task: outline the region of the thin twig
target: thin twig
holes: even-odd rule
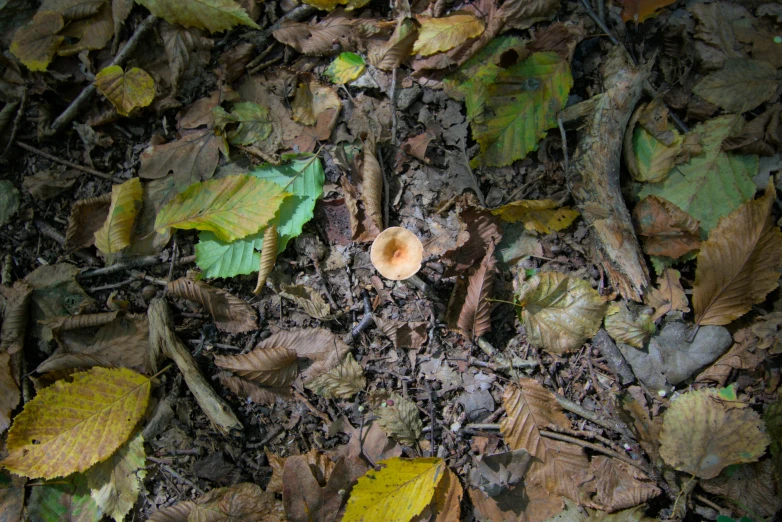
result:
[[[631,440],[635,439],[624,424],[619,423],[604,419],[600,417],[593,412],[586,409],[580,405],[563,397],[555,396],[557,403],[564,409],[611,431],[617,432]]]
[[[51,161],[62,164],[67,166],[113,182],[117,181],[112,175],[101,172],[89,167],[86,167],[58,157],[47,153],[39,149],[17,140],[16,144],[23,149],[36,154]]]
[[[310,402],[303,394],[298,391],[294,389],[294,396],[304,404],[311,412],[329,425],[333,422],[328,416],[328,415],[320,411],[313,405]]]
[[[246,69],[250,70],[259,65],[270,53],[273,49],[277,43],[276,39],[275,41],[268,46],[265,50],[260,53],[254,58],[246,65]]]
[[[581,0],[581,3],[585,10],[587,14],[600,28],[610,40],[614,45],[621,45],[621,44],[604,22],[600,19],[599,15],[595,12],[589,4],[588,0]]]
[[[569,442],[607,455],[629,464],[645,472],[647,471],[646,467],[643,462],[636,461],[631,458],[616,452],[610,449],[600,445],[584,441],[574,437],[545,430],[541,430],[540,434],[549,438],[565,442]]]
[[[564,156],[564,160],[565,172],[569,172],[569,158],[566,134],[563,123],[562,116],[558,114],[557,121],[561,136],[562,148]]]
[[[88,292],[95,292],[99,291],[110,290],[122,287],[126,285],[134,282],[139,279],[132,277],[118,283],[108,284],[90,288],[87,288]]]
[[[364,309],[364,315],[358,325],[352,329],[345,340],[345,342],[349,344],[355,341],[358,336],[374,322],[374,315],[372,311],[370,298],[367,291],[363,289],[362,293]]]
[[[15,141],[27,105],[28,99],[28,91],[25,86],[22,91],[22,95],[12,127],[10,136],[2,156],[3,159],[7,158],[10,152],[12,146]]]
[[[391,90],[389,98],[390,98],[392,116],[391,143],[395,148],[398,145],[397,138],[397,129],[398,125],[396,109],[396,98],[397,76],[397,68],[395,67],[392,72],[392,80],[390,90]]]
[[[175,471],[163,460],[150,456],[146,456],[147,460],[151,461],[175,478],[181,482],[186,484],[192,488],[201,495],[205,493],[198,486]]]
[[[173,273],[174,268],[177,255],[177,246],[176,237],[173,238],[171,261],[167,278],[167,283],[170,283],[172,281]],[[168,290],[168,284],[165,285],[163,292],[163,296],[166,297]]]

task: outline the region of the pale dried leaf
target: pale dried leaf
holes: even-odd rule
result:
[[[651,319],[655,321],[669,312],[677,310],[685,313],[689,311],[689,302],[680,281],[681,274],[676,269],[668,268],[658,278],[658,286],[650,289],[644,296],[645,304],[655,309]]]
[[[101,228],[95,232],[95,247],[111,261],[116,255],[130,244],[134,221],[137,215],[142,198],[142,186],[139,178],[133,178],[123,183],[112,187],[111,202],[106,220]]]
[[[202,281],[196,281],[186,278],[181,278],[169,283],[167,287],[170,294],[201,304],[213,318],[218,329],[232,333],[239,333],[257,329],[257,313],[250,305],[243,300],[224,290],[207,284]]]
[[[124,445],[108,459],[91,468],[86,474],[87,482],[94,500],[104,514],[109,516],[116,521],[122,521],[136,502],[146,474],[145,466],[146,456],[144,449],[144,439],[139,433]]]
[[[375,317],[375,322],[378,327],[392,342],[395,348],[401,348],[416,349],[420,348],[426,343],[428,335],[428,323],[424,322],[408,322],[383,319],[379,317]]]
[[[376,228],[381,231],[384,229],[383,222],[383,208],[382,201],[383,179],[382,171],[376,155],[376,146],[374,138],[370,137],[370,139],[364,142],[363,153],[362,180],[362,194],[361,196],[367,218],[371,220]]]
[[[417,441],[421,437],[423,426],[419,416],[418,410],[413,402],[397,394],[390,394],[388,398],[384,401],[373,411],[377,416],[377,424],[387,433],[392,436],[402,444],[413,447],[417,446]]]
[[[375,49],[369,52],[369,63],[381,70],[389,71],[398,67],[407,60],[411,53],[415,42],[419,33],[418,24],[413,18],[400,18],[397,26],[389,41]]]
[[[303,309],[307,314],[316,319],[323,320],[329,320],[333,318],[330,306],[317,291],[308,286],[283,284],[280,287],[279,295],[292,301]]]
[[[304,23],[287,21],[273,32],[275,39],[303,54],[309,55],[320,56],[337,54],[342,51],[348,51],[355,50],[357,38],[356,29],[361,24],[361,20],[353,19],[343,13],[334,12],[316,24],[312,25]]]
[[[496,261],[494,254],[495,246],[491,243],[481,263],[474,272],[467,277],[459,277],[455,286],[448,305],[448,311],[446,317],[450,328],[471,339],[479,337],[491,329],[490,319],[492,307],[489,299],[492,291]]]
[[[339,398],[344,399],[348,399],[360,392],[366,387],[366,380],[361,365],[354,359],[352,354],[348,353],[344,360],[337,366],[326,373],[314,379],[305,385],[309,389],[314,393],[325,398],[330,399]]]
[[[303,382],[306,383],[332,369],[344,358],[349,351],[349,347],[338,337],[326,328],[307,328],[279,332],[262,341],[256,345],[255,349],[264,349],[275,346],[283,346],[295,351],[299,359],[307,359],[312,362],[300,372]]]
[[[708,240],[701,245],[696,272],[695,284],[693,290],[693,305],[696,325],[725,325],[750,311],[751,306],[764,300],[767,294],[776,288],[782,261],[782,234],[774,222],[771,211],[775,198],[775,189],[771,184],[761,199],[748,202],[721,220],[712,231]]]
[[[228,370],[245,379],[250,380],[262,385],[272,387],[283,387],[291,384],[298,374],[297,357],[295,352],[283,346],[276,346],[263,349],[256,349],[246,354],[232,356],[216,355],[214,361],[216,366]]]
[[[319,116],[329,109],[334,109],[338,111],[341,107],[342,103],[338,95],[334,89],[327,85],[323,85],[316,81],[299,84],[295,97],[291,105],[294,121],[298,122],[305,125],[314,125],[317,121]]]
[[[651,335],[655,333],[656,327],[651,316],[651,311],[647,309],[639,309],[634,307],[631,311],[625,302],[609,304],[604,321],[606,331],[618,342],[626,344],[638,348],[642,348]]]

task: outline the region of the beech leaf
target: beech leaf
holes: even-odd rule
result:
[[[483,259],[474,272],[467,277],[462,277],[458,279],[449,302],[446,318],[450,328],[471,339],[479,337],[491,329],[490,319],[492,307],[489,299],[492,290],[496,260],[494,255],[495,247],[491,242]]]
[[[148,522],[227,522],[242,521],[265,522],[281,522],[286,520],[282,502],[275,499],[273,494],[265,492],[256,484],[248,483],[240,483],[227,487],[217,488],[212,490],[193,501],[187,500],[157,511],[151,515]]]
[[[418,24],[413,18],[400,18],[395,30],[388,42],[376,49],[369,52],[369,63],[380,69],[386,71],[390,71],[398,67],[407,60],[411,53],[415,42],[419,33]]]
[[[155,229],[160,232],[168,228],[193,229],[211,231],[219,238],[225,241],[232,241],[258,232],[274,217],[287,194],[282,187],[272,182],[248,175],[235,175],[194,184],[182,193],[177,195],[159,211],[155,224]]]
[[[468,39],[479,36],[484,31],[485,23],[471,14],[466,13],[457,13],[441,18],[435,18],[423,16],[416,17],[421,26],[419,34],[413,48],[413,52],[425,56],[449,50],[463,43]]]
[[[409,522],[412,518],[421,513],[432,500],[436,489],[447,469],[443,460],[438,458],[421,458],[410,460],[394,458],[378,462],[381,470],[370,469],[353,487],[342,522],[367,522],[381,520],[388,522]]]
[[[292,285],[282,284],[280,288],[279,294],[283,297],[292,301],[302,308],[307,314],[316,319],[323,320],[328,320],[333,318],[330,306],[321,296],[319,292],[310,286],[300,285]]]
[[[664,415],[662,427],[660,453],[665,462],[676,469],[701,478],[708,479],[716,477],[722,469],[730,465],[757,461],[764,453],[771,440],[763,430],[763,423],[759,415],[746,405],[736,400],[732,387],[719,390],[705,389],[687,392],[673,402]]]
[[[95,84],[97,88],[115,107],[120,115],[127,116],[134,109],[138,107],[145,107],[151,104],[155,96],[155,82],[149,74],[140,68],[132,68],[125,72],[118,64],[102,69],[95,77]]]
[[[215,127],[222,129],[230,123],[238,123],[237,129],[227,131],[227,137],[230,144],[235,145],[250,145],[268,138],[272,131],[273,125],[268,109],[253,102],[239,102],[233,106],[230,113],[226,112],[222,107],[218,106],[213,109],[215,118]]]
[[[34,478],[53,478],[84,471],[96,463],[104,460],[116,451],[128,438],[146,410],[151,388],[151,380],[126,368],[110,369],[95,367],[88,371],[74,374],[71,382],[58,381],[39,392],[16,418],[8,434],[7,445],[8,455],[1,464],[16,474]]]
[[[366,66],[364,59],[358,54],[351,52],[343,52],[331,63],[324,73],[333,83],[340,84],[347,84],[361,76]]]
[[[352,354],[348,353],[344,360],[337,366],[326,373],[304,385],[318,395],[328,399],[338,398],[347,399],[362,391],[366,386],[366,382],[361,365],[355,361]]]
[[[215,366],[228,370],[245,379],[253,381],[265,386],[281,387],[290,385],[298,374],[297,357],[295,352],[283,346],[274,346],[264,349],[256,349],[246,354],[231,356],[215,355]]]
[[[49,483],[44,483],[31,489],[27,510],[27,520],[39,522],[58,522],[62,521],[97,522],[102,518],[101,510],[90,495],[86,479],[82,474],[74,474],[69,477],[55,480]]]
[[[782,233],[775,224],[771,211],[776,195],[773,185],[769,185],[763,197],[745,204],[729,215],[721,219],[718,225],[712,230],[708,240],[703,243],[699,254],[693,293],[693,305],[696,325],[725,325],[744,315],[755,304],[763,301],[768,293],[776,288],[782,261]]]
[[[111,201],[107,216],[101,228],[95,232],[95,247],[110,259],[130,244],[133,231],[133,225],[141,203],[143,190],[139,178],[133,178],[123,183],[112,187]]]
[[[381,402],[379,407],[374,410],[378,417],[377,420],[378,425],[387,433],[395,438],[401,443],[408,446],[415,446],[423,431],[423,427],[417,407],[412,401],[397,394],[391,394],[388,399]]]
[[[30,71],[45,71],[65,37],[57,34],[64,28],[64,22],[62,14],[54,11],[42,10],[35,14],[31,22],[17,30],[11,43],[10,48],[11,53],[18,58]]]
[[[214,319],[218,329],[232,333],[239,333],[257,329],[257,312],[243,300],[224,290],[210,285],[202,281],[194,281],[185,277],[168,283],[167,289],[173,295],[184,298],[202,305]]]
[[[693,89],[693,93],[715,104],[732,113],[740,113],[754,109],[774,96],[779,85],[776,70],[772,65],[766,62],[741,58],[728,58],[721,69],[711,73],[700,81]]]
[[[656,327],[649,310],[630,310],[625,302],[609,304],[604,322],[606,330],[612,338],[619,342],[638,348],[643,348],[645,342],[650,336],[656,332]]]
[[[213,33],[230,29],[238,25],[246,25],[255,29],[259,29],[258,25],[252,21],[240,4],[233,0],[189,0],[183,3],[179,0],[135,0],[138,4],[142,5],[155,15],[172,24],[179,24],[186,27],[194,27],[207,30]]]
[[[554,231],[560,231],[568,227],[579,216],[578,212],[567,207],[557,208],[557,203],[549,199],[542,200],[521,200],[508,203],[499,208],[492,210],[492,214],[499,216],[503,221],[515,223],[522,220],[526,229],[543,234],[548,234]]]

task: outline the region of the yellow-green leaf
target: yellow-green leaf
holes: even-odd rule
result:
[[[605,327],[610,336],[617,341],[634,347],[639,349],[643,348],[645,341],[656,331],[656,327],[651,315],[651,310],[647,309],[635,310],[637,309],[630,310],[625,302],[619,303],[612,303],[608,308],[604,322]]]
[[[102,512],[118,522],[122,522],[137,500],[146,472],[144,468],[146,459],[143,436],[139,433],[107,460],[96,465],[87,472],[87,481],[93,499],[100,508]]]
[[[72,382],[59,381],[40,391],[16,418],[8,433],[7,444],[8,456],[0,463],[14,473],[32,478],[51,478],[82,472],[113,454],[128,438],[146,410],[151,388],[151,379],[126,368],[111,369],[96,367],[87,371],[74,374]]]
[[[417,18],[421,25],[419,35],[413,47],[413,52],[426,56],[440,52],[447,51],[461,44],[470,38],[476,37],[483,33],[485,26],[483,21],[468,13],[459,13],[441,18],[436,18],[420,16]]]
[[[10,50],[30,71],[44,71],[55,55],[64,37],[58,34],[64,27],[63,15],[54,11],[41,11],[36,13],[31,22],[17,30],[11,43]]]
[[[103,69],[96,75],[95,84],[97,88],[115,107],[120,115],[127,116],[134,108],[147,106],[153,101],[155,94],[155,83],[151,76],[143,70],[138,68],[133,68],[125,72],[118,64]]]
[[[232,241],[260,231],[273,218],[287,194],[280,185],[248,175],[235,175],[193,184],[163,207],[156,218],[155,227],[159,232],[169,228],[194,229],[211,231],[222,241]]]
[[[135,0],[139,4],[149,9],[152,14],[164,19],[169,23],[209,30],[211,32],[217,32],[232,28],[238,25],[246,25],[259,30],[258,25],[251,19],[239,3],[233,0]]]
[[[333,83],[340,84],[346,84],[358,78],[363,72],[366,66],[364,59],[358,54],[350,52],[344,52],[339,55],[330,65],[326,70],[325,74]]]
[[[103,225],[95,234],[95,245],[99,251],[110,257],[116,254],[129,245],[133,229],[134,222],[139,209],[139,204],[143,196],[143,189],[139,178],[133,178],[123,183],[112,187],[111,203],[108,215]]]
[[[522,221],[526,229],[545,234],[565,229],[579,216],[578,212],[567,207],[557,208],[557,203],[549,199],[543,200],[523,200],[511,202],[492,211],[493,215],[498,215],[503,221],[512,222]]]
[[[381,520],[385,522],[408,522],[414,517],[420,514],[433,498],[436,488],[447,469],[443,460],[438,458],[422,458],[410,460],[391,458],[378,463],[383,468],[378,471],[372,469],[360,478],[352,490],[342,522],[373,522]]]

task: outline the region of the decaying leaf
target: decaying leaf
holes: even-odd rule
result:
[[[83,474],[74,474],[69,477],[54,480],[31,489],[27,512],[28,520],[34,520],[44,522],[50,522],[66,520],[93,522],[100,520],[102,516],[101,510],[91,496],[86,479]]]
[[[716,477],[722,469],[733,464],[753,462],[760,458],[769,444],[769,436],[762,430],[763,424],[759,415],[745,404],[737,401],[732,388],[724,388],[720,390],[708,389],[687,392],[673,402],[663,418],[660,453],[665,462],[676,469],[701,478],[708,479]]]
[[[234,0],[196,0],[183,4],[177,0],[137,0],[135,1],[150,10],[154,15],[164,19],[171,24],[178,24],[188,27],[195,27],[208,30],[213,33],[230,29],[238,25],[246,25],[255,29],[259,29],[258,25],[250,19],[245,10]]]
[[[325,328],[307,328],[281,331],[262,341],[255,346],[255,350],[262,350],[277,346],[282,346],[294,351],[299,358],[311,361],[300,374],[305,384],[330,370],[340,363],[349,351],[350,347],[329,330]]]
[[[263,243],[258,271],[256,286],[252,293],[257,295],[262,291],[265,286],[268,276],[272,273],[277,258],[278,250],[278,238],[277,223],[272,223],[266,229],[263,234]]]
[[[744,154],[756,154],[766,156],[772,156],[782,149],[782,122],[779,117],[782,113],[782,105],[776,104],[771,106],[764,112],[747,123],[739,133],[724,140],[722,146],[724,150]]]
[[[323,320],[328,320],[332,318],[330,305],[326,302],[318,291],[309,286],[301,285],[292,285],[284,284],[280,286],[279,295],[294,302],[304,310],[307,314],[316,319]]]
[[[358,522],[370,520],[383,520],[389,522],[407,522],[423,511],[433,498],[436,488],[446,472],[445,462],[438,458],[422,458],[411,460],[393,458],[377,463],[383,468],[378,471],[371,469],[363,477],[359,478],[351,493],[343,519],[344,522]]]
[[[72,207],[66,232],[65,245],[66,252],[70,252],[93,245],[96,232],[102,227],[108,216],[111,200],[111,194],[105,194],[100,196],[76,201]]]
[[[732,113],[739,113],[751,110],[767,101],[776,93],[778,86],[778,81],[775,67],[766,62],[741,58],[728,58],[721,69],[710,74],[700,81],[693,89],[694,93]]]
[[[343,52],[329,65],[324,74],[334,83],[339,84],[347,84],[361,76],[366,66],[364,59],[358,54],[350,52]]]
[[[709,493],[730,499],[744,511],[750,512],[761,517],[771,517],[782,508],[782,497],[780,487],[779,478],[775,476],[773,459],[765,459],[759,462],[735,466],[713,479],[699,483]]]
[[[194,184],[182,193],[177,195],[159,211],[155,224],[156,230],[162,231],[168,228],[194,229],[211,231],[224,241],[232,241],[257,232],[262,228],[274,217],[287,193],[277,184],[248,175],[235,175]]]
[[[554,231],[560,231],[568,227],[579,216],[578,212],[567,207],[557,208],[557,203],[549,199],[543,200],[524,200],[508,203],[499,208],[492,210],[492,214],[499,216],[503,221],[512,222],[522,221],[526,229],[538,232],[542,234],[548,234]]]
[[[413,48],[413,52],[425,56],[449,50],[471,38],[479,36],[485,28],[485,23],[471,14],[464,12],[440,18],[436,18],[420,16],[416,18],[421,25],[419,34]]]
[[[619,0],[622,7],[621,15],[623,22],[634,21],[637,25],[648,19],[655,16],[659,10],[669,5],[673,4],[676,0]]]
[[[361,365],[355,361],[352,354],[348,353],[344,360],[338,365],[326,373],[310,381],[306,386],[316,394],[329,399],[337,398],[348,399],[366,388],[366,382]]]
[[[257,328],[257,312],[243,300],[224,290],[207,284],[202,281],[194,281],[188,278],[181,278],[169,283],[167,287],[170,294],[201,304],[215,320],[215,325],[221,330],[233,333],[246,332]]]
[[[290,385],[298,374],[297,357],[295,352],[283,346],[274,346],[264,349],[256,349],[248,353],[233,356],[215,355],[215,365],[224,369],[228,370],[245,379],[253,381],[265,386],[276,387],[282,387]]]
[[[108,459],[91,468],[87,474],[87,481],[93,499],[102,512],[115,520],[121,522],[134,505],[141,489],[146,473],[145,467],[146,455],[144,449],[144,440],[141,434],[137,434],[118,450]]]
[[[428,323],[424,322],[407,322],[383,319],[379,317],[375,317],[375,322],[380,329],[392,342],[395,348],[401,348],[416,349],[420,348],[426,343],[428,335]]]
[[[24,346],[26,328],[28,320],[29,306],[33,291],[33,287],[24,281],[17,281],[12,288],[0,287],[0,294],[4,301],[2,331],[0,335],[0,352],[14,354],[20,351]]]
[[[303,83],[299,84],[295,97],[291,105],[294,120],[305,125],[314,125],[317,121],[319,116],[327,110],[334,109],[338,111],[341,107],[342,103],[338,95],[332,87],[314,81],[309,83]]]
[[[666,314],[671,311],[677,310],[685,313],[689,311],[689,302],[680,281],[681,274],[677,270],[668,268],[658,278],[658,286],[650,289],[644,296],[645,304],[656,309],[650,320],[655,321]]]
[[[494,254],[495,249],[494,244],[490,244],[482,261],[473,273],[466,277],[460,277],[457,281],[449,301],[446,319],[450,328],[471,339],[479,337],[491,329],[490,319],[492,307],[489,301],[492,290],[496,261]]]
[[[376,145],[374,139],[371,138],[364,142],[363,153],[362,180],[362,191],[361,198],[364,204],[364,208],[366,215],[372,222],[376,228],[380,231],[384,230],[383,219],[382,202],[383,180],[382,170],[376,155]]]
[[[656,196],[652,195],[642,199],[633,211],[637,234],[641,236],[644,252],[651,256],[665,256],[676,259],[699,248],[700,244],[699,222],[667,200]]]
[[[221,371],[214,376],[226,387],[241,398],[250,400],[258,404],[269,405],[274,405],[278,397],[289,399],[292,395],[289,387],[285,388],[274,388],[263,386],[257,383],[237,376],[227,371]]]
[[[227,132],[227,137],[230,144],[235,145],[250,145],[266,139],[271,135],[273,124],[268,109],[253,102],[239,102],[233,106],[230,113],[226,112],[222,107],[218,106],[213,109],[215,118],[215,128],[224,129],[228,124],[235,123],[239,124],[236,128]]]
[[[107,458],[126,441],[145,412],[151,388],[151,380],[128,369],[108,369],[96,367],[86,372],[74,374],[70,383],[59,381],[39,392],[16,418],[8,433],[7,446],[9,454],[1,463],[14,473],[34,478],[53,478],[83,471]]]
[[[782,233],[775,224],[771,212],[776,193],[774,186],[770,185],[761,199],[748,202],[732,213],[721,219],[719,223],[711,232],[708,240],[701,245],[693,294],[693,305],[697,325],[722,325],[727,324],[749,311],[752,305],[763,301],[768,293],[777,287],[779,269],[782,265]]]
[[[355,33],[363,21],[350,17],[344,13],[336,12],[329,15],[314,25],[289,21],[284,23],[273,32],[275,39],[305,55],[324,56],[337,54],[341,51],[353,51],[356,47],[356,42],[360,37]]]
[[[20,390],[11,372],[10,355],[3,351],[0,355],[0,434],[4,433],[7,428],[11,425],[11,414],[13,410],[18,404],[21,398]]]
[[[609,304],[604,321],[606,331],[617,341],[638,348],[642,348],[646,340],[657,330],[651,315],[651,310],[645,309],[635,310],[631,311],[625,302]]]
[[[107,256],[110,260],[130,244],[133,226],[142,198],[142,186],[139,178],[133,178],[121,184],[112,186],[111,201],[107,217],[101,228],[95,232],[95,245],[98,250]]]
[[[519,314],[527,332],[529,342],[557,354],[568,352],[579,348],[584,341],[594,335],[599,328],[607,306],[596,291],[584,280],[572,278],[557,272],[543,272],[534,276],[522,286],[516,299],[517,305],[521,307]]]
[[[593,500],[602,510],[610,512],[633,507],[643,503],[659,495],[661,491],[650,478],[637,468],[617,459],[603,456],[595,456],[590,463],[590,471],[596,477],[593,485],[595,492]]]
[[[387,399],[382,400],[374,411],[377,416],[377,424],[387,433],[395,438],[401,443],[408,446],[415,446],[422,433],[423,427],[416,405],[411,401],[397,394],[390,394]]]
[[[229,487],[217,488],[210,491],[194,501],[187,500],[166,508],[157,511],[150,516],[149,521],[154,522],[204,521],[215,522],[250,521],[261,522],[282,522],[286,520],[283,506],[281,501],[275,499],[273,494],[265,492],[257,485],[250,483],[239,483]]]
[[[10,52],[20,60],[30,71],[45,71],[65,37],[58,34],[64,27],[63,15],[55,11],[41,10],[35,14],[31,22],[17,30],[10,47]]]
[[[152,103],[155,95],[155,84],[153,79],[145,70],[134,68],[124,71],[119,65],[113,65],[101,70],[95,77],[95,84],[97,88],[115,107],[120,115],[128,116],[131,111],[138,107],[145,107]]]
[[[418,24],[413,18],[400,18],[396,28],[389,41],[375,49],[371,50],[368,57],[371,64],[381,70],[390,71],[398,67],[407,60],[411,53],[415,42],[419,34]]]
[[[764,360],[764,354],[758,345],[758,341],[751,329],[742,329],[734,334],[734,342],[729,351],[698,375],[696,379],[696,383],[714,383],[720,386],[724,386],[733,371],[742,369],[747,370],[753,370]]]

